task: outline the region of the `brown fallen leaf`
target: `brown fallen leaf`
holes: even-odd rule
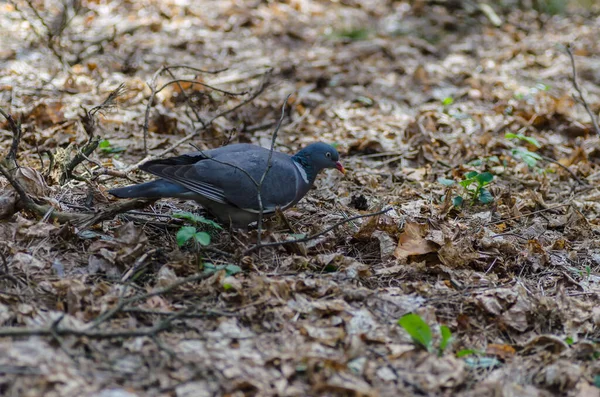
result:
[[[513,356],[517,352],[512,346],[505,344],[489,344],[486,349],[486,354],[495,356],[499,358],[504,360]]]
[[[438,248],[437,244],[425,239],[424,236],[427,235],[428,227],[426,224],[410,223],[405,224],[404,232],[399,236],[398,244],[393,255],[399,260],[405,260],[411,256],[422,255],[434,252],[437,252]]]

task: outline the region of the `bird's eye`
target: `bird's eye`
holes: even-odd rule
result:
[[[330,152],[326,152],[325,156],[328,158],[331,158],[331,153]]]

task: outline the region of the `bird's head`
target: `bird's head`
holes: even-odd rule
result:
[[[337,169],[344,174],[347,172],[339,160],[339,154],[333,146],[320,142],[316,143],[310,144],[293,156],[294,160],[301,164],[310,175],[316,177],[316,174],[322,170],[328,168],[333,168]]]

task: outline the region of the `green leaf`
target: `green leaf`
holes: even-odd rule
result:
[[[448,346],[452,339],[452,334],[450,329],[446,325],[442,325],[440,328],[441,336],[440,349],[440,353],[443,353]]]
[[[454,180],[441,177],[437,179],[437,182],[445,186],[451,186],[455,184],[455,182]]]
[[[600,388],[600,375],[595,375],[594,378],[593,383],[595,387]]]
[[[197,232],[194,236],[195,240],[199,243],[204,246],[208,246],[210,243],[211,239],[210,234],[209,234],[205,232]]]
[[[475,178],[478,174],[478,172],[474,171],[470,171],[472,172],[469,172],[464,175],[465,179],[471,179]]]
[[[506,139],[518,139],[522,141],[524,141],[536,147],[541,147],[541,145],[535,138],[526,136],[522,134],[508,133],[506,133],[505,136]]]
[[[447,97],[442,100],[442,105],[444,106],[448,106],[453,104],[454,103],[454,99],[451,97]]]
[[[462,349],[456,353],[456,357],[459,358],[466,357],[464,356],[472,355],[477,353],[477,351],[473,349]]]
[[[483,172],[474,177],[482,187],[483,186],[490,183],[493,180],[494,176],[489,172]]]
[[[180,228],[176,235],[176,240],[179,247],[181,247],[188,241],[196,234],[196,228],[192,226],[187,226]]]
[[[111,147],[110,141],[106,140],[102,140],[101,142],[100,140],[98,147],[105,153],[117,153],[125,151],[125,148],[117,147]]]
[[[428,324],[417,314],[410,313],[405,315],[398,320],[398,324],[412,337],[415,342],[423,347],[429,351],[431,347],[432,341],[432,335],[431,330]]]
[[[200,223],[208,225],[218,230],[222,230],[221,226],[215,222],[204,217],[199,215],[187,212],[179,212],[172,215],[174,218],[183,219],[187,220],[193,223],[198,224]]]
[[[470,179],[466,179],[459,182],[459,183],[462,187],[467,188],[474,182],[474,179],[472,178]]]
[[[569,336],[570,337],[565,338],[565,343],[570,346],[574,343],[574,339],[573,338]]]
[[[233,289],[233,286],[230,284],[226,283],[224,284],[223,285],[223,289],[226,291]]]
[[[463,197],[459,196],[457,196],[452,199],[452,203],[454,207],[460,207],[462,206],[464,201]]]
[[[225,271],[228,276],[237,274],[238,273],[242,271],[242,270],[239,266],[231,264],[223,265],[215,265],[211,263],[204,263],[203,266],[203,272],[206,273],[210,273],[208,274],[214,273],[220,270],[225,270]]]
[[[482,204],[488,204],[492,202],[493,202],[494,198],[488,190],[484,188],[483,187],[480,191],[480,193],[478,199]]]
[[[230,264],[224,266],[225,272],[226,270],[227,275],[234,275],[238,273],[242,272],[242,268],[236,265]]]

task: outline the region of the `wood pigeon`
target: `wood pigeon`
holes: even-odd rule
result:
[[[235,227],[246,228],[249,224],[258,220],[260,211],[258,187],[269,162],[271,150],[250,144],[234,144],[214,149],[189,153],[180,156],[146,162],[139,168],[161,178],[150,182],[110,190],[109,193],[120,198],[160,198],[173,197],[195,200],[225,224],[230,224]],[[272,151],[271,166],[261,186],[261,199],[263,206],[263,217],[274,214],[277,207],[284,210],[296,204],[310,189],[320,171],[326,168],[335,168],[345,174],[345,169],[339,161],[339,154],[333,146],[318,142],[309,145],[292,156],[276,151]]]

